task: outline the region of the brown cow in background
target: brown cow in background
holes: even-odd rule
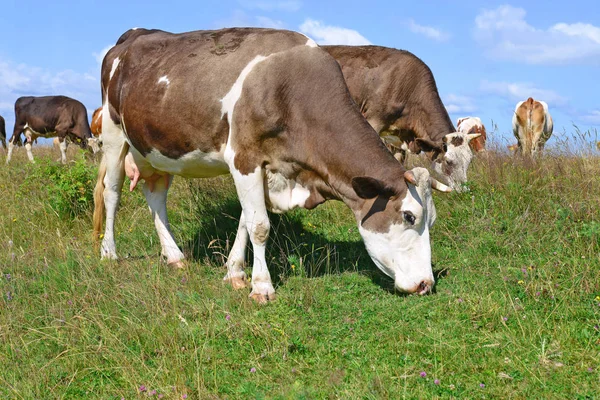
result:
[[[6,149],[6,138],[5,121],[3,117],[1,115],[0,118],[0,142],[1,142],[4,149]]]
[[[526,101],[522,101],[518,103],[515,109],[512,122],[513,126],[513,132],[518,142],[517,153],[524,155],[533,156],[542,151],[546,142],[552,134],[553,130],[553,122],[548,109],[548,105],[543,101],[537,101],[530,97]]]

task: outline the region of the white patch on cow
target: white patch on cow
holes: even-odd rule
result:
[[[408,185],[407,196],[402,200],[401,213],[409,211],[415,216],[415,225],[410,225],[405,221],[391,225],[387,232],[375,232],[365,229],[359,222],[359,231],[364,241],[367,251],[378,268],[393,279],[398,290],[405,292],[412,292],[416,291],[420,283],[424,281],[433,285],[434,279],[431,264],[431,248],[429,238],[429,230],[435,221],[435,210],[431,196],[431,189],[429,183],[429,174],[422,168],[415,168],[413,171],[418,181],[418,186]]]
[[[160,83],[164,83],[168,86],[170,83],[170,81],[166,75],[164,76],[163,76],[159,78],[157,83],[160,84]]]
[[[176,160],[165,156],[157,150],[153,149],[147,154],[145,158],[156,170],[173,175],[178,175],[187,178],[201,178],[212,177],[228,173],[229,169],[227,164],[224,160],[225,145],[222,145],[219,151],[205,153],[199,150],[195,150],[182,156]]]
[[[467,133],[473,128],[479,126],[483,126],[483,125],[480,118],[468,116],[468,117],[459,118],[457,121],[457,131],[460,132]]]
[[[119,56],[113,60],[113,61],[111,69],[109,76],[109,81],[111,80],[120,62]]]
[[[468,134],[461,132],[457,132],[446,135],[444,140],[447,146],[447,151],[440,160],[433,161],[432,166],[433,170],[447,181],[447,183],[454,191],[461,192],[463,189],[462,184],[467,183],[467,170],[473,158],[473,153],[469,145],[470,140],[480,136],[480,134]],[[462,138],[462,144],[456,147],[452,142],[453,138]],[[450,174],[446,174],[446,170],[450,170]]]
[[[279,173],[273,173],[269,171],[266,171],[266,175],[268,191],[265,195],[270,205],[270,211],[277,213],[283,213],[298,207],[304,207],[306,201],[312,192],[293,180],[289,180]]]
[[[244,81],[255,65],[261,62],[268,57],[257,55],[254,59],[247,64],[243,69],[228,93],[221,99],[222,107],[221,112],[222,110],[221,118],[227,113],[228,117],[228,121],[230,126],[230,137],[231,135],[231,126],[234,107],[238,100],[241,95],[242,90]]]

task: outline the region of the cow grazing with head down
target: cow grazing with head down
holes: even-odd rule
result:
[[[4,149],[6,149],[6,138],[5,121],[3,117],[1,115],[0,118],[0,142],[1,142]]]
[[[523,155],[532,156],[536,155],[542,151],[546,142],[552,134],[553,130],[553,121],[548,110],[548,105],[543,101],[537,101],[530,97],[525,101],[521,101],[516,106],[512,121],[514,135],[518,142],[518,148],[516,153]]]
[[[439,162],[445,156],[444,136],[456,131],[439,95],[434,77],[429,67],[415,55],[407,51],[378,46],[323,46],[339,63],[351,94],[368,122],[395,153],[396,158],[404,162],[408,153],[416,153],[425,152],[430,160]],[[453,180],[448,173],[455,168],[467,171],[468,165],[448,165],[443,176],[456,188],[463,182]]]
[[[38,137],[49,138],[58,137],[60,143],[61,157],[62,162],[66,164],[66,156],[67,140],[77,143],[82,149],[88,149],[88,140],[92,137],[88,121],[86,108],[80,101],[64,96],[47,96],[43,97],[19,97],[15,103],[15,122],[13,134],[9,141],[6,163],[10,162],[14,146],[21,145],[21,133],[25,134],[25,146],[30,162],[34,161],[31,146]]]
[[[447,190],[429,177],[428,171],[419,167],[408,171],[396,161],[364,118],[350,96],[337,62],[311,40],[296,32],[251,28],[234,28],[214,31],[199,31],[177,34],[154,30],[139,29],[127,31],[107,54],[102,66],[103,110],[103,155],[95,192],[94,230],[99,238],[105,206],[106,225],[101,247],[102,258],[117,258],[114,230],[115,217],[125,174],[131,179],[132,190],[140,179],[160,238],[163,255],[171,266],[181,266],[185,257],[174,241],[167,218],[166,196],[174,174],[189,178],[209,177],[228,173],[232,175],[242,208],[237,237],[227,261],[227,273],[224,279],[236,287],[245,287],[247,280],[243,269],[247,240],[252,244],[254,257],[250,296],[260,302],[274,299],[274,291],[265,257],[265,246],[271,229],[267,211],[282,212],[298,207],[312,208],[329,199],[341,200],[352,209],[368,251],[376,265],[394,280],[396,288],[405,292],[425,294],[434,286],[429,231],[436,217],[431,191],[432,186]]]
[[[486,150],[485,145],[487,138],[486,130],[480,118],[476,117],[472,117],[465,117],[457,119],[457,131],[462,133],[474,135],[475,134],[480,134],[469,141],[469,145],[474,152],[481,152]]]
[[[480,133],[468,134],[461,132],[456,132],[445,136],[443,140],[446,147],[446,151],[443,157],[438,157],[433,163],[433,170],[440,175],[445,176],[450,186],[458,192],[462,192],[464,189],[462,184],[467,181],[467,169],[473,158],[473,153],[470,147],[470,143],[480,137]]]

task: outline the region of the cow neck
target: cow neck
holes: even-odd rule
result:
[[[387,187],[392,188],[399,194],[405,189],[403,175],[406,170],[385,147],[379,137],[366,122],[353,132],[339,132],[330,134],[331,139],[330,143],[344,143],[344,148],[331,151],[325,146],[318,147],[321,158],[328,161],[324,164],[326,170],[324,172],[326,187],[319,190],[324,198],[333,198],[344,202],[356,213],[361,213],[366,201],[358,196],[352,186],[352,179],[358,177],[367,177],[374,178],[384,183]],[[339,139],[333,138],[339,134]]]

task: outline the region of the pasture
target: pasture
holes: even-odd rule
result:
[[[171,270],[159,259],[160,245],[141,190],[123,192],[116,236],[121,261],[100,261],[91,238],[92,193],[97,166],[70,148],[68,166],[56,164],[56,152],[37,146],[35,166],[26,162],[25,151],[17,151],[10,167],[0,167],[0,296],[0,398],[192,399],[249,398],[302,399],[343,398],[596,398],[600,390],[600,160],[595,149],[582,158],[557,150],[532,161],[495,153],[474,159],[469,171],[469,193],[433,194],[439,219],[432,231],[432,254],[437,281],[434,294],[424,297],[394,294],[392,281],[377,270],[366,253],[351,212],[340,202],[329,202],[312,211],[300,210],[281,216],[273,215],[268,257],[278,296],[277,301],[261,307],[249,299],[247,290],[235,291],[223,284],[224,261],[235,234],[240,209],[230,177],[191,181],[176,178],[168,200],[172,228],[189,261],[186,270]]]

